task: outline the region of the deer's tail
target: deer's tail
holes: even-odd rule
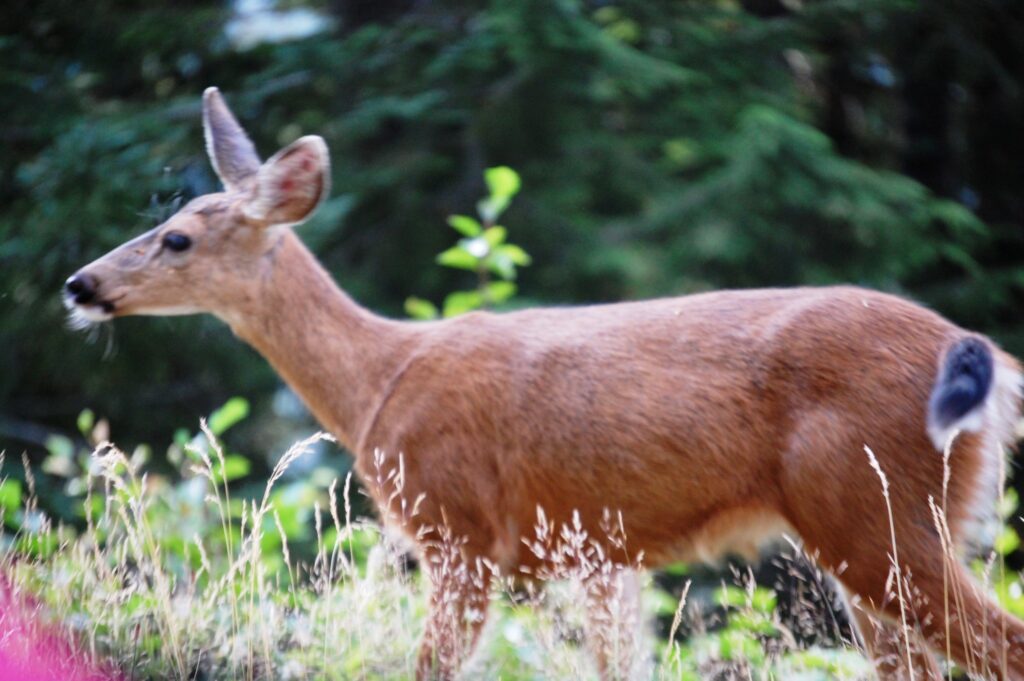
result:
[[[982,428],[984,407],[992,390],[995,371],[995,364],[992,348],[983,339],[973,336],[968,336],[957,341],[947,349],[929,400],[927,424],[929,433],[937,449],[943,450],[950,435],[956,430],[976,431]]]

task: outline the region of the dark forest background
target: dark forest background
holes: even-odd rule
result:
[[[112,438],[127,448],[149,441],[159,453],[180,426],[189,428],[235,394],[249,399],[254,414],[230,436],[234,447],[270,462],[293,433],[313,430],[266,364],[213,318],[126,319],[99,330],[94,341],[67,329],[58,291],[73,270],[166,217],[179,200],[217,189],[203,149],[199,96],[208,85],[219,86],[265,157],[302,134],[321,134],[331,145],[334,195],[301,235],[351,295],[375,310],[401,317],[403,300],[412,293],[437,301],[472,275],[436,267],[433,257],[454,239],[444,217],[470,211],[483,190],[482,169],[506,164],[521,173],[524,188],[502,221],[535,262],[521,274],[515,305],[585,303],[673,295],[718,288],[851,282],[907,295],[1024,356],[1024,5],[1016,0],[671,0],[493,0],[340,0],[224,3],[199,0],[13,1],[0,6],[0,449],[40,459],[53,433],[76,438],[76,418],[85,407],[110,421]],[[260,20],[285,29],[298,15],[316,28],[295,39],[272,41],[258,29]]]

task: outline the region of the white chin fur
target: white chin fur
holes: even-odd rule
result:
[[[113,316],[112,314],[104,311],[100,307],[79,305],[69,300],[64,303],[69,312],[68,323],[71,328],[75,330],[80,330],[88,328],[96,324],[111,320]]]

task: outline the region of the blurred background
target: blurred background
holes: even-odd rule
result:
[[[317,428],[264,361],[213,318],[123,319],[87,334],[68,331],[59,293],[63,280],[79,267],[171,214],[180,201],[218,189],[203,148],[199,99],[205,86],[218,85],[265,157],[302,134],[322,134],[332,148],[333,194],[300,235],[356,300],[385,315],[404,316],[403,301],[412,293],[437,302],[473,275],[436,266],[434,257],[454,240],[445,216],[473,212],[487,166],[509,165],[522,176],[522,189],[503,219],[512,239],[533,256],[511,305],[586,303],[674,295],[719,288],[850,282],[908,295],[1024,356],[1024,40],[1024,5],[1016,0],[671,0],[320,0],[35,0],[13,0],[0,9],[0,450],[39,463],[57,447],[84,447],[80,415],[89,408],[121,447],[152,444],[153,467],[163,466],[167,445],[235,395],[246,399],[253,413],[225,437],[254,463],[240,475],[258,482],[288,444]],[[41,475],[42,500],[62,516],[62,489]],[[321,461],[343,472],[350,462],[338,452],[325,451]]]

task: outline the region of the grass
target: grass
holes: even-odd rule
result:
[[[424,577],[373,521],[352,517],[352,479],[331,481],[315,494],[293,496],[285,469],[327,436],[321,434],[297,443],[282,456],[262,494],[243,499],[232,495],[228,461],[214,433],[204,424],[202,437],[193,438],[177,484],[147,473],[144,457],[104,446],[82,461],[80,484],[85,520],[83,532],[51,524],[37,509],[32,472],[26,469],[26,490],[0,482],[0,506],[19,530],[9,535],[0,563],[11,596],[37,605],[35,617],[53,622],[74,641],[82,659],[102,659],[131,679],[409,679],[413,675],[429,590]],[[808,624],[827,640],[834,627],[816,604],[782,618],[774,592],[757,585],[749,571],[737,571],[715,586],[676,579],[672,594],[648,575],[643,578],[643,610],[626,645],[637,664],[621,675],[636,678],[858,679],[871,677],[870,665],[854,646],[808,647]],[[521,590],[497,583],[480,647],[463,669],[462,679],[592,679],[598,674],[582,640],[587,598],[581,575],[569,570],[541,589]],[[312,534],[312,554],[301,560],[293,553],[304,529]],[[1022,590],[1002,574],[1004,603]],[[579,550],[588,540],[576,536],[569,541]],[[12,639],[0,636],[0,658]],[[623,639],[607,639],[608,647],[623,645]],[[555,533],[572,538],[572,527]],[[538,535],[554,530],[538,526]]]

